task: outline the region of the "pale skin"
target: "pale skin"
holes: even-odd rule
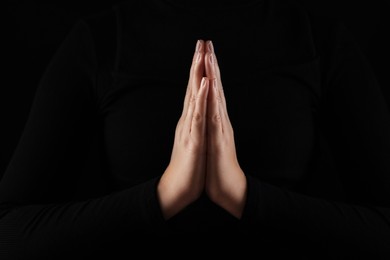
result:
[[[203,192],[215,203],[240,220],[245,205],[247,185],[245,176],[238,162],[236,153],[233,128],[228,115],[226,100],[224,94],[220,71],[212,42],[199,40],[196,46],[189,75],[188,83],[181,116],[177,124],[176,128],[173,148],[170,161],[158,184],[157,191],[161,209],[165,219],[169,219],[199,198]]]

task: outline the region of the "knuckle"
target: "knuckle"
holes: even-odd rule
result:
[[[201,114],[202,113],[197,112],[193,114],[193,120],[198,123],[200,123],[201,122],[203,118]]]
[[[198,102],[202,102],[204,100],[204,96],[203,98],[199,93],[197,97],[196,98],[197,103]]]
[[[191,104],[195,104],[196,100],[197,100],[196,96],[192,94],[189,101]]]
[[[190,138],[186,138],[186,140],[184,142],[184,147],[186,147],[186,150],[191,154],[198,154],[198,152],[200,149],[200,145],[199,143],[195,141]]]
[[[189,150],[195,152],[197,152],[200,148],[200,146],[198,142],[190,142],[188,146]]]
[[[221,120],[221,115],[218,113],[217,113],[213,115],[212,114],[211,121],[215,123],[219,123]]]

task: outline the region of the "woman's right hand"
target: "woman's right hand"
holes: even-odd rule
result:
[[[206,119],[208,87],[208,79],[203,77],[204,71],[204,41],[198,40],[192,63],[185,97],[182,114],[177,124],[176,128],[173,148],[169,164],[164,173],[160,179],[157,189],[160,205],[164,218],[169,219],[198,198],[202,193],[204,189],[206,165]]]

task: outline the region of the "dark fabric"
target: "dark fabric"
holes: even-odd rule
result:
[[[297,256],[306,259],[343,259],[348,257],[390,255],[390,120],[389,111],[372,69],[354,39],[342,23],[327,17],[312,16],[294,2],[281,0],[245,1],[238,5],[231,1],[225,9],[218,6],[201,9],[177,1],[150,0],[146,1],[125,1],[102,13],[89,16],[77,22],[49,64],[42,78],[22,137],[0,184],[0,255],[7,260],[19,255],[20,259],[94,256],[119,252],[129,257],[136,252],[170,254],[156,249],[155,245],[184,245],[185,249],[201,252],[206,248],[218,253],[249,253]],[[213,40],[221,71],[230,118],[234,128],[238,159],[248,181],[248,195],[242,220],[236,219],[203,196],[169,221],[163,220],[156,193],[157,182],[169,162],[176,124],[180,115],[196,39]],[[140,245],[150,246],[151,250],[140,250]],[[219,240],[224,246],[214,245]]]

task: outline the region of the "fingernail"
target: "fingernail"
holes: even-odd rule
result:
[[[208,51],[213,53],[214,51],[214,49],[212,41],[210,40],[208,44]]]
[[[195,51],[198,52],[200,51],[201,44],[200,40],[197,40]]]
[[[201,87],[205,87],[206,83],[206,77],[203,77],[201,81]]]

